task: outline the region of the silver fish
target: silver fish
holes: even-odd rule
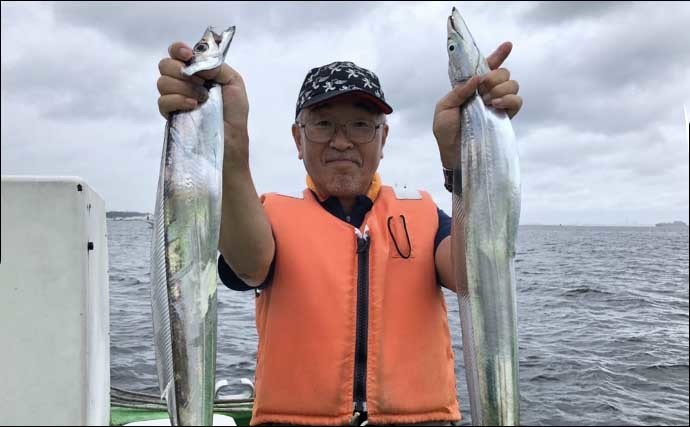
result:
[[[460,309],[464,356],[473,425],[517,425],[519,421],[519,394],[516,286],[514,267],[515,247],[519,220],[521,191],[517,144],[510,120],[505,112],[487,107],[476,93],[461,109],[461,134],[459,162],[454,169],[453,200],[452,253],[456,277],[467,279],[458,283],[457,293]],[[447,23],[448,31],[449,77],[453,86],[465,82],[474,76],[489,73],[489,67],[459,12],[454,7]]]
[[[156,202],[151,259],[152,305],[155,349],[161,398],[166,399],[172,425],[212,425],[216,355],[216,321],[217,253],[221,210],[222,168],[224,132],[222,95],[220,85],[207,83],[209,95],[205,102],[192,111],[172,113],[166,125]],[[210,26],[194,48],[194,57],[182,72],[188,75],[218,67],[223,63],[236,29],[232,26],[219,35]]]

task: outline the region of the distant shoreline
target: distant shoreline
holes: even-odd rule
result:
[[[653,224],[635,225],[625,225],[615,224],[611,225],[603,224],[520,224],[520,227],[553,227],[557,228],[562,227],[585,227],[592,228],[596,227],[609,228],[613,227],[624,228],[646,228],[669,229],[687,229],[689,226],[675,225],[657,225]]]
[[[627,228],[646,228],[669,229],[686,229],[689,227],[683,222],[679,221],[675,223],[665,223],[637,225],[624,225],[616,224],[612,225],[608,224],[520,224],[519,227],[552,227],[556,228],[567,227],[574,227],[591,228],[595,227],[608,228],[612,227]],[[131,211],[108,211],[106,214],[106,218],[111,219],[116,219],[138,217],[152,217],[151,213]]]
[[[659,223],[655,224],[656,227],[667,228],[688,228],[688,226],[685,222],[679,221],[675,221],[671,223]]]
[[[151,215],[150,213],[146,213],[131,211],[107,211],[106,214],[106,218],[111,219],[121,218],[142,217],[147,217]]]

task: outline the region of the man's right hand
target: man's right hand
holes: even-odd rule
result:
[[[181,72],[182,68],[186,66],[185,61],[189,61],[193,55],[192,49],[183,42],[175,42],[167,49],[171,57],[162,59],[159,63],[160,76],[157,83],[159,93],[158,104],[160,113],[167,119],[172,111],[187,111],[195,108],[208,98],[208,91],[202,86],[206,80],[213,80],[222,85],[223,103],[223,117],[225,126],[226,148],[246,148],[247,140],[247,123],[249,106],[244,83],[240,74],[225,63],[216,69],[200,72],[190,77],[184,76]]]

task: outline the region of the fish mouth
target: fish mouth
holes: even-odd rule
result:
[[[458,26],[455,21],[456,21],[456,15],[459,16],[459,14],[458,10],[454,7],[453,6],[451,14],[448,19],[448,31],[451,32],[451,31],[455,33],[462,39],[464,39],[461,32],[458,27]]]
[[[218,32],[212,27],[209,28],[214,40],[218,46],[220,56],[225,57],[230,44],[234,36],[236,28],[235,26],[231,26],[224,31]]]
[[[222,34],[218,34],[215,30],[216,29],[211,29],[211,33],[213,37],[216,44],[220,44],[222,42],[223,38]]]

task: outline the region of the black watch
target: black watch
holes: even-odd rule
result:
[[[443,166],[444,181],[445,179],[444,185],[447,190],[452,193],[453,191],[453,169],[448,169],[444,167]]]

